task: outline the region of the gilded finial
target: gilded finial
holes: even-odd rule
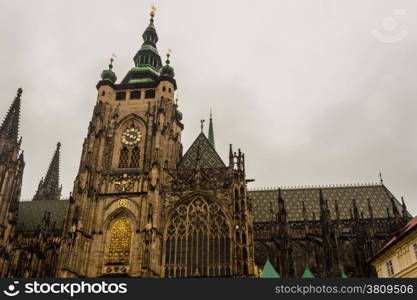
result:
[[[171,63],[170,62],[169,58],[170,58],[172,51],[171,49],[167,49],[166,58],[167,56],[166,63],[167,64]]]
[[[113,67],[113,63],[116,57],[115,53],[114,55],[113,53],[110,59],[109,69],[111,70]]]
[[[151,5],[151,10],[150,15],[152,19],[155,15],[157,9],[156,8],[154,5]]]

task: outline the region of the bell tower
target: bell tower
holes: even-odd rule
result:
[[[6,277],[8,268],[11,262],[13,247],[13,243],[15,236],[15,229],[17,220],[18,206],[22,184],[23,172],[25,165],[23,154],[21,150],[21,144],[22,140],[19,136],[20,110],[21,102],[21,96],[23,91],[20,87],[0,127],[0,277]]]
[[[174,99],[174,93],[177,88],[174,71],[170,63],[169,52],[164,66],[157,49],[158,36],[154,24],[155,8],[150,13],[150,21],[142,36],[143,40],[142,45],[134,57],[134,67],[130,69],[120,83],[116,83],[117,77],[113,70],[113,59],[111,59],[109,68],[103,71],[97,86],[97,100],[83,145],[78,174],[75,180],[64,231],[64,237],[60,254],[58,277],[97,277],[101,276],[160,277],[162,273],[161,266],[163,235],[161,216],[163,205],[161,187],[165,179],[165,170],[175,168],[182,156],[181,133],[183,129],[182,116]]]

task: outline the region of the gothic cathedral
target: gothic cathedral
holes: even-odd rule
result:
[[[243,153],[230,153],[230,160],[227,167],[214,150],[214,140],[209,140],[202,132],[184,157],[182,153],[181,134],[183,129],[182,116],[174,97],[177,85],[168,54],[164,66],[157,50],[158,37],[154,24],[154,15],[152,11],[150,22],[143,34],[143,45],[134,57],[134,66],[118,85],[110,63],[109,69],[102,72],[102,80],[97,83],[97,101],[83,146],[80,164],[66,218],[57,273],[59,277],[89,277],[112,276],[153,277],[247,276],[253,274],[254,264],[254,247],[251,210],[248,203]]]
[[[145,277],[149,278],[176,277],[277,277],[371,277],[376,275],[368,262],[394,234],[412,218],[402,198],[401,204],[382,182],[368,184],[247,190],[245,156],[239,149],[235,152],[230,144],[228,162],[224,162],[215,149],[213,125],[211,115],[207,137],[202,130],[184,155],[181,137],[184,126],[175,93],[177,86],[169,52],[164,65],[157,49],[158,36],[154,24],[154,10],[142,36],[143,44],[134,57],[134,66],[118,84],[112,61],[97,84],[97,98],[82,150],[78,173],[69,199],[61,199],[61,187],[59,183],[60,143],[58,143],[47,171],[31,201],[19,201],[25,163],[19,135],[19,125],[22,88],[18,91],[0,127],[0,277],[20,278],[35,277]]]

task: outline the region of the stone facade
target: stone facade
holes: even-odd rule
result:
[[[40,181],[38,189],[32,201],[18,203],[24,163],[17,134],[21,91],[19,91],[0,130],[0,277],[152,277],[254,277],[267,260],[279,273],[281,277],[298,277],[302,274],[319,277],[373,276],[367,261],[397,229],[410,218],[404,203],[400,204],[383,184],[352,187],[284,189],[257,191],[248,191],[244,155],[239,149],[235,153],[230,145],[229,160],[226,165],[215,150],[213,122],[211,115],[208,138],[202,131],[184,155],[180,136],[184,128],[181,113],[174,95],[177,86],[174,69],[170,64],[169,53],[164,66],[156,46],[158,40],[152,12],[150,22],[143,34],[143,44],[134,57],[134,66],[118,84],[111,60],[108,70],[103,71],[97,86],[97,99],[82,148],[81,160],[70,198],[60,201],[61,188],[59,184],[59,143],[45,178]]]

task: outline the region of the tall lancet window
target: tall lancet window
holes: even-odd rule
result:
[[[112,225],[110,229],[110,239],[108,247],[107,258],[107,264],[121,264],[129,262],[131,243],[131,237],[132,233],[131,226],[129,222],[126,217],[123,216],[116,219]]]
[[[119,163],[119,168],[126,168],[128,167],[129,157],[129,152],[127,148],[128,147],[123,147],[120,152]]]
[[[142,134],[140,130],[132,123],[131,127],[124,130],[121,136],[121,142],[122,144],[119,156],[119,168],[135,168],[139,167],[140,161],[140,143],[142,139]]]
[[[165,261],[165,276],[168,277],[231,276],[231,258],[230,229],[225,215],[221,209],[216,203],[199,198],[195,198],[187,204],[182,204],[178,206],[168,225],[166,238]]]
[[[139,167],[140,153],[139,147],[135,147],[132,149],[131,156],[130,167],[134,168],[135,167]]]

